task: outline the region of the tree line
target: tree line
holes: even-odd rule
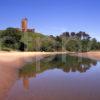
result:
[[[20,51],[53,51],[51,52],[58,51],[63,51],[80,52],[86,52],[92,50],[100,50],[100,42],[99,42],[94,38],[93,38],[87,33],[82,31],[75,33],[77,32],[64,32],[57,36],[50,35],[50,36],[45,35],[40,33],[26,32],[23,33],[23,32],[18,29],[14,28],[8,28],[5,30],[0,31],[0,49],[4,51],[13,51],[11,50]]]

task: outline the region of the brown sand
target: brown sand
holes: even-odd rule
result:
[[[8,91],[9,91],[16,81],[16,80],[18,77],[18,69],[22,67],[25,63],[26,62],[28,61],[26,60],[30,60],[35,58],[37,60],[41,59],[46,56],[51,55],[58,54],[62,54],[59,52],[60,53],[56,52],[54,53],[46,52],[48,53],[44,52],[0,52],[0,100],[5,100],[5,99],[7,96]]]
[[[60,54],[64,54],[67,52],[0,52],[0,62],[1,60],[4,61],[11,61],[21,58],[27,58],[37,56],[42,56],[49,55]]]
[[[96,60],[100,60],[100,51],[90,51],[92,52],[79,53],[71,53],[71,55],[82,57],[88,58]]]

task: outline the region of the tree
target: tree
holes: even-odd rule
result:
[[[70,40],[69,40],[66,45],[66,50],[74,52],[77,52],[79,49],[79,45],[77,40],[72,40],[74,39]]]
[[[91,37],[86,33],[82,31],[81,31],[77,33],[76,36],[77,38],[82,40],[83,39],[89,40]]]
[[[69,32],[65,32],[61,34],[60,37],[70,37],[70,36]]]
[[[15,28],[7,28],[6,30],[2,31],[1,35],[0,36],[2,43],[2,47],[5,47],[15,49],[17,50],[19,47],[19,43],[21,39],[22,35],[21,31]]]
[[[100,42],[97,42],[97,46],[98,48],[96,49],[100,50]]]
[[[97,41],[94,37],[91,41],[92,43],[91,49],[94,50],[96,50],[98,47]]]
[[[81,47],[81,52],[86,52],[90,50],[89,45],[90,43],[89,42],[91,41],[83,39],[82,41],[81,39],[81,45],[82,49]]]
[[[81,39],[82,37],[82,31],[81,31],[76,34],[77,38]]]
[[[76,33],[75,35],[75,32],[71,32],[71,37],[75,37]]]

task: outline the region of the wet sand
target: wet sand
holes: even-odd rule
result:
[[[6,100],[3,98],[7,97],[7,91],[8,93],[9,89],[11,89],[11,88],[15,82],[17,78],[18,74],[17,76],[18,73],[16,72],[18,71],[17,68],[18,67],[23,65],[24,61],[25,60],[19,59],[15,59],[17,60],[9,61],[1,61],[0,59],[0,100]]]
[[[15,59],[25,58],[23,59],[32,57],[36,56],[38,57],[39,56],[45,56],[50,55],[63,54],[69,54],[77,56],[89,58],[93,59],[100,60],[100,51],[90,51],[92,52],[79,53],[65,52],[0,52],[0,61],[8,61],[6,62],[17,60]]]
[[[100,60],[100,51],[89,51],[91,52],[79,53],[71,53],[71,55],[76,56],[88,58],[96,60]]]
[[[45,56],[57,54],[62,54],[59,52],[60,53],[56,52],[54,53],[46,52],[48,53],[42,52],[0,52],[0,100],[5,100],[6,96],[7,98],[7,94],[9,90],[10,88],[11,90],[11,88],[14,84],[18,78],[18,69],[22,67],[26,62],[31,61],[35,58],[37,60],[44,58]]]
[[[68,52],[0,52],[0,61],[13,61],[20,58],[28,58],[36,56],[44,56],[47,55],[45,56],[50,55],[61,54],[65,54]]]

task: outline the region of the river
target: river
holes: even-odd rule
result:
[[[12,63],[4,64],[5,63],[0,63],[0,67],[2,71],[0,77],[1,77],[0,82],[0,100],[100,100],[100,62],[96,60],[91,60],[93,59],[79,57],[71,56],[63,54],[62,55],[58,54],[60,55],[57,55],[46,57],[37,61],[37,58],[33,58],[29,59],[29,58],[23,62],[22,64],[23,60],[19,60]],[[14,68],[12,67],[17,65],[18,66],[22,66],[21,68],[15,67]],[[7,69],[5,68],[8,67]],[[4,77],[3,79],[1,78]]]

